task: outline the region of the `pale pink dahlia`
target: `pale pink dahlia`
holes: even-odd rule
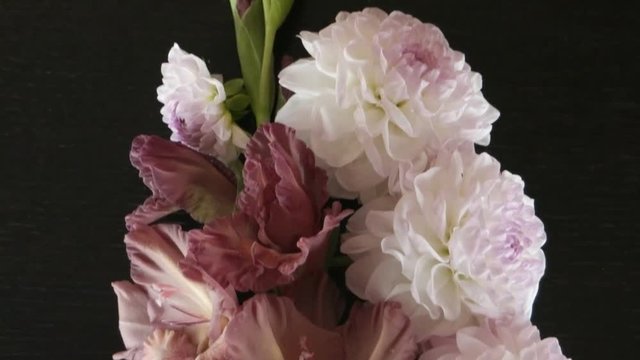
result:
[[[430,169],[416,177],[413,183],[413,190],[397,198],[387,196],[369,202],[352,217],[341,250],[355,260],[347,271],[347,284],[356,295],[371,301],[394,300],[402,303],[404,310],[412,319],[417,332],[422,336],[451,334],[461,327],[473,324],[481,317],[494,318],[506,323],[518,318],[530,318],[532,305],[546,263],[541,247],[546,239],[542,222],[535,216],[533,201],[523,193],[524,184],[521,178],[506,171],[500,172],[499,162],[485,153],[477,155],[470,144],[455,151],[443,151],[437,158]]]
[[[161,110],[163,120],[172,131],[171,140],[180,142],[206,155],[214,156],[227,163],[237,158],[239,152],[238,148],[244,148],[249,137],[235,124],[231,115],[224,103],[226,96],[225,90],[220,76],[210,74],[203,60],[196,56],[185,52],[175,43],[168,55],[168,62],[162,65],[163,84],[157,89],[158,99],[164,105]]]
[[[421,356],[419,360],[492,360],[496,359],[505,360],[568,360],[563,354],[557,339],[553,338],[541,339],[539,331],[536,327],[528,323],[520,325],[504,326],[497,325],[491,322],[486,322],[480,326],[467,327],[459,330],[455,335],[448,338],[434,339],[430,341],[432,348]]]
[[[301,32],[300,37],[311,58],[300,60],[285,68],[279,75],[281,85],[295,93],[277,114],[276,121],[294,127],[299,135],[310,147],[330,174],[331,194],[343,196],[354,194],[366,197],[388,186],[393,190],[396,184],[383,184],[389,177],[396,177],[403,163],[417,163],[419,157],[432,157],[447,143],[465,141],[488,145],[492,124],[499,116],[499,112],[486,101],[481,92],[482,83],[481,76],[471,70],[462,53],[451,49],[443,34],[437,27],[397,11],[388,14],[379,9],[368,8],[359,12],[338,14],[335,22],[317,33]]]

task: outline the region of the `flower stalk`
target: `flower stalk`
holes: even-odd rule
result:
[[[243,77],[247,91],[251,99],[251,107],[255,117],[257,126],[270,122],[275,100],[275,81],[273,71],[273,49],[277,31],[284,21],[292,6],[294,0],[264,0],[246,1],[230,0],[235,27],[237,48]]]

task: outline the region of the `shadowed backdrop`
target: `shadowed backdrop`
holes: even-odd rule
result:
[[[109,282],[128,278],[129,266],[122,239],[125,232],[123,217],[149,194],[127,159],[131,139],[139,133],[170,135],[161,119],[155,89],[161,83],[160,66],[174,42],[205,59],[211,71],[230,78],[239,76],[232,21],[226,0],[87,1],[83,0],[27,1],[0,1],[0,266],[0,357],[10,359],[102,359],[123,348],[117,328],[117,303]],[[358,10],[368,5],[401,10],[440,27],[454,49],[464,52],[471,67],[483,75],[485,98],[501,111],[501,118],[495,123],[488,151],[510,171],[522,176],[548,233],[546,269],[532,317],[544,336],[557,336],[566,355],[576,359],[633,359],[633,345],[640,342],[638,285],[640,281],[640,222],[637,215],[640,149],[640,106],[637,88],[640,42],[635,34],[637,17],[628,6],[600,3],[597,7],[578,2],[450,1],[382,1],[296,0],[292,13],[278,36],[276,55],[306,56],[296,34],[302,30],[318,30],[330,23],[339,10]]]

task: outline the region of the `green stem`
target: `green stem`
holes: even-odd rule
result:
[[[258,96],[259,103],[256,107],[256,121],[257,127],[271,121],[271,110],[273,90],[274,84],[272,84],[273,53],[273,49],[276,31],[270,26],[266,26],[265,38],[261,68]]]

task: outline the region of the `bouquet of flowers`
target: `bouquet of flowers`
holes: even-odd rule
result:
[[[126,350],[115,354],[113,359],[356,359],[566,359],[555,338],[542,339],[530,320],[532,306],[545,266],[545,231],[520,177],[502,169],[495,158],[474,148],[489,143],[492,124],[500,114],[483,96],[481,75],[471,70],[462,53],[451,49],[440,29],[406,14],[369,8],[354,13],[340,12],[333,23],[318,32],[302,32],[299,36],[310,57],[286,64],[275,79],[273,51],[275,37],[294,0],[230,0],[243,78],[227,80],[211,72],[200,58],[174,45],[161,69],[163,80],[157,91],[162,117],[172,132],[170,140],[148,134],[134,138],[129,158],[152,195],[125,218],[128,231],[124,240],[131,265],[131,281],[113,282],[118,301],[119,326]]]

